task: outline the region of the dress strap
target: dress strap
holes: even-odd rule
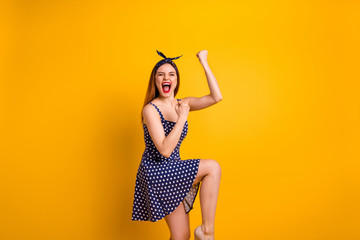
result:
[[[165,120],[159,108],[154,104],[150,102],[148,103],[152,105],[155,107],[159,114],[163,122],[164,121],[165,123]]]

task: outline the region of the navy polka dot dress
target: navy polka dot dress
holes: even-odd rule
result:
[[[193,208],[193,204],[199,189],[200,183],[193,185],[199,167],[200,159],[193,159],[181,160],[179,153],[179,149],[182,142],[186,136],[188,131],[188,122],[186,121],[180,138],[177,145],[171,154],[169,158],[161,155],[152,140],[145,123],[143,123],[145,146],[146,146],[137,172],[135,186],[132,215],[132,220],[156,222],[172,212],[183,202],[185,208],[184,210],[186,214]],[[156,109],[160,115],[166,137],[169,134],[176,123],[174,122],[165,120],[161,112],[157,106],[150,102]]]

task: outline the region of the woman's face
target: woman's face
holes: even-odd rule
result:
[[[175,68],[171,65],[171,64],[168,63],[161,65],[157,70],[155,77],[155,83],[160,95],[164,97],[167,97],[172,95],[177,85],[177,76]]]

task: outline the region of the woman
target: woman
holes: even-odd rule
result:
[[[200,97],[188,97],[180,99],[174,99],[180,87],[180,77],[176,64],[172,61],[181,57],[169,58],[159,51],[156,52],[164,58],[156,64],[152,71],[145,99],[142,115],[145,143],[146,147],[141,160],[137,174],[133,205],[132,220],[156,222],[164,217],[171,233],[170,239],[175,240],[190,239],[190,225],[188,212],[192,209],[201,181],[200,201],[202,216],[202,224],[195,229],[194,233],[195,239],[206,240],[214,239],[214,233],[215,213],[222,169],[217,161],[210,159],[193,159],[181,160],[179,153],[180,146],[188,131],[187,117],[189,112],[206,108],[219,102],[222,98],[218,84],[207,62],[207,50],[202,50],[196,54],[204,69],[211,94]]]

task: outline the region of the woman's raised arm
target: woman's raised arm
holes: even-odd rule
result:
[[[198,110],[209,107],[210,106],[222,100],[222,97],[221,92],[216,79],[210,68],[210,67],[207,61],[207,56],[208,52],[207,50],[203,50],[199,52],[198,51],[197,56],[204,69],[206,76],[210,92],[210,94],[200,97],[187,97],[182,99],[183,101],[188,103],[190,107],[190,111]]]

